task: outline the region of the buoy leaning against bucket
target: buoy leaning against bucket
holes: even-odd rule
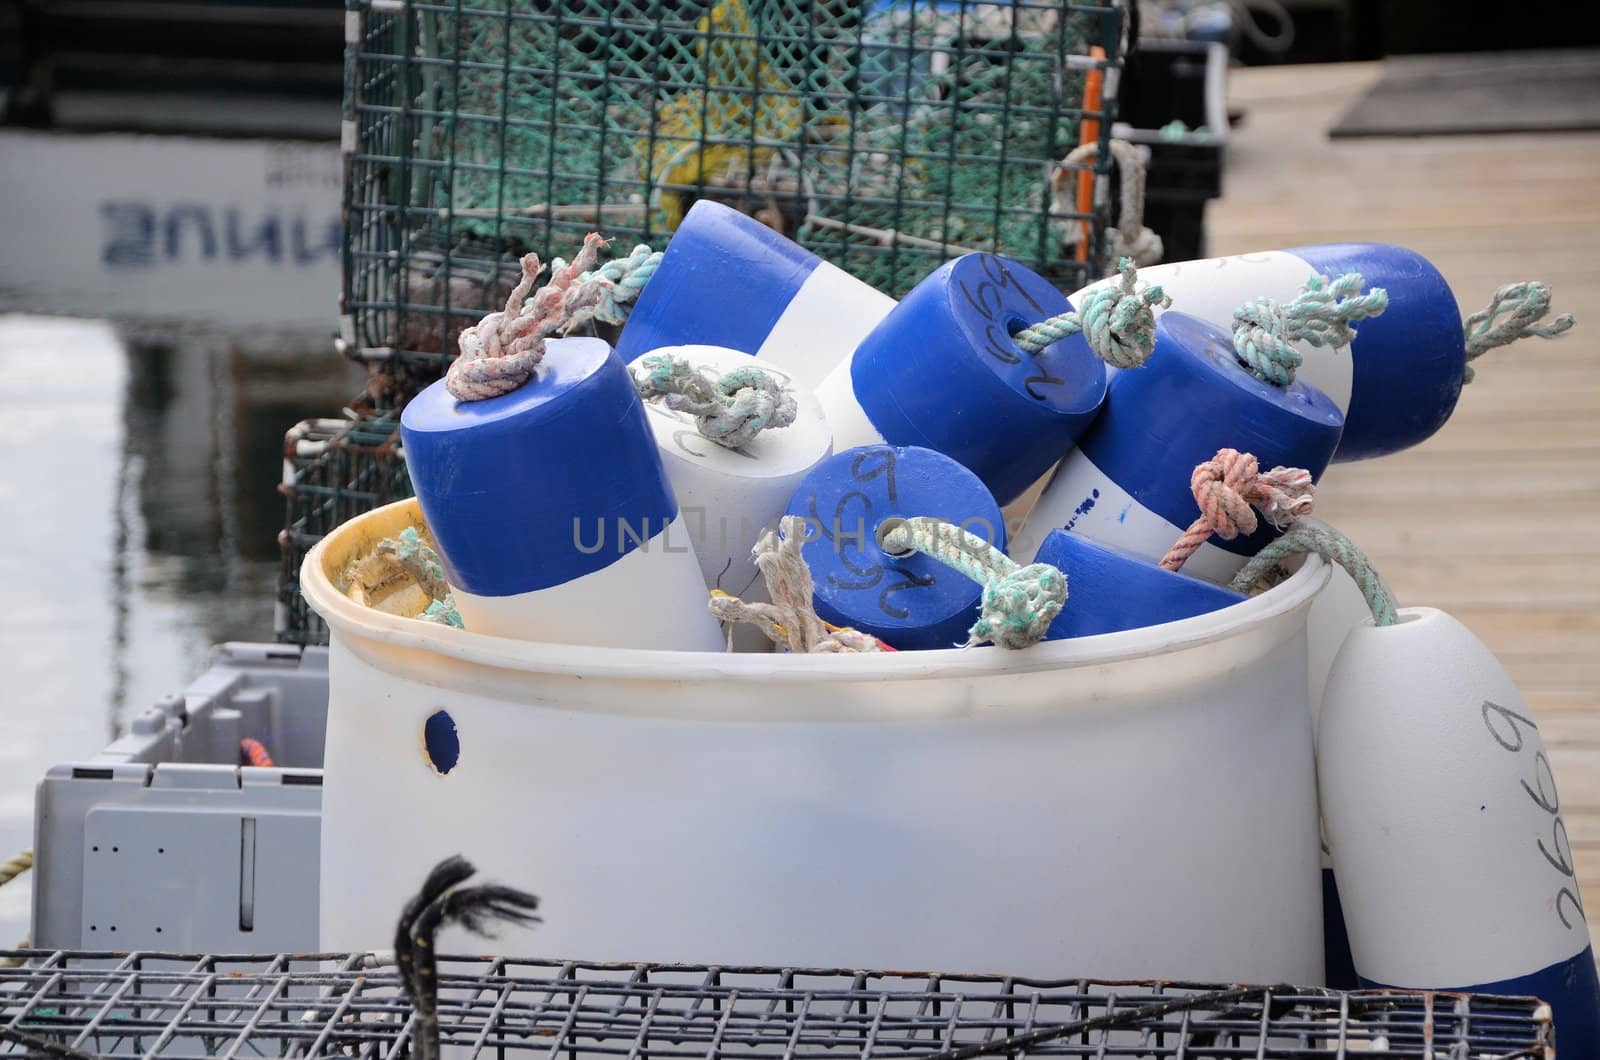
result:
[[[1343,536],[1319,526],[1297,526],[1240,570],[1233,587],[1250,587],[1284,555],[1314,551],[1344,567],[1366,596],[1372,615],[1349,633],[1328,675],[1316,744],[1321,811],[1356,972],[1366,985],[1541,997],[1552,1006],[1558,1054],[1566,1060],[1600,1059],[1600,986],[1555,778],[1535,721],[1517,688],[1486,646],[1455,618],[1431,608],[1399,608],[1365,559]]]
[[[1053,318],[1076,319],[1072,304],[1044,279],[1018,263],[986,253],[971,253],[946,263],[919,283],[818,387],[818,397],[830,422],[837,450],[863,445],[916,445],[945,453],[975,473],[1001,505],[1009,504],[1058,461],[1099,410],[1106,389],[1105,368],[1078,326],[1032,348],[1020,345],[1015,334]]]
[[[982,586],[945,568],[938,560],[922,554],[896,555],[885,551],[878,534],[885,521],[928,515],[956,525],[1004,551],[1005,527],[998,505],[979,479],[957,462],[933,450],[915,447],[867,446],[836,453],[808,475],[790,502],[787,513],[807,519],[807,539],[801,553],[813,576],[816,612],[825,622],[866,632],[900,651],[951,648],[965,641],[979,614]]]
[[[707,587],[742,597],[761,578],[751,551],[763,531],[776,523],[806,475],[832,452],[830,432],[816,398],[775,366],[739,351],[702,344],[655,349],[628,366],[646,402],[649,423],[678,501]],[[776,393],[753,395],[787,414],[769,418],[756,427],[737,407],[739,393],[753,384],[776,389]],[[748,415],[758,415],[753,400]],[[740,433],[729,437],[727,427]]]
[[[601,646],[716,651],[722,646],[717,624],[705,610],[701,576],[640,399],[626,368],[608,344],[595,338],[548,339],[569,320],[574,302],[567,297],[603,242],[592,236],[583,253],[524,304],[540,263],[530,254],[524,261],[524,280],[501,311],[461,335],[462,352],[448,376],[419,393],[401,413],[407,467],[466,629],[475,632],[525,639]]]
[[[703,198],[690,209],[670,240],[658,266],[633,305],[616,350],[628,362],[659,347],[708,343],[749,353],[779,367],[800,385],[814,388],[895,305],[894,300],[737,210]]]
[[[1299,335],[1326,341],[1353,321],[1382,310],[1383,292],[1359,293],[1361,277],[1347,276],[1331,282],[1314,278],[1293,302],[1280,305],[1264,299],[1241,307],[1233,336],[1198,318],[1170,310],[1156,321],[1154,351],[1142,368],[1113,373],[1102,412],[1063,461],[1013,546],[1013,554],[1036,547],[1052,529],[1066,529],[1157,561],[1194,517],[1193,469],[1227,447],[1250,450],[1264,466],[1284,465],[1307,470],[1313,480],[1326,468],[1343,429],[1343,417],[1327,395],[1295,378],[1296,355],[1288,342]],[[1268,522],[1230,540],[1214,535],[1194,552],[1186,570],[1193,575],[1224,583],[1278,531]]]
[[[1530,282],[1501,288],[1488,309],[1462,322],[1455,295],[1437,269],[1424,256],[1403,247],[1376,243],[1336,243],[1153,266],[1140,273],[1176,298],[1183,311],[1230,328],[1236,306],[1259,295],[1287,302],[1308,276],[1359,272],[1369,284],[1387,290],[1394,307],[1381,318],[1365,323],[1349,345],[1317,347],[1302,341],[1294,345],[1306,358],[1299,377],[1326,393],[1345,415],[1346,426],[1333,460],[1344,461],[1379,456],[1418,444],[1436,432],[1452,414],[1464,384],[1472,379],[1470,361],[1487,350],[1525,336],[1549,337],[1571,327],[1570,316],[1539,324],[1551,302],[1546,286]],[[1109,277],[1071,296],[1075,302],[1093,290],[1116,282]]]

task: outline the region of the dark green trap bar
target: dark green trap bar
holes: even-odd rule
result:
[[[613,254],[644,242],[659,250],[692,203],[710,197],[748,214],[896,297],[948,258],[970,250],[997,251],[1024,262],[1070,292],[1091,278],[1105,218],[1082,206],[1088,167],[1064,166],[1060,159],[1087,137],[1105,149],[1125,17],[1120,1],[1014,0],[1006,4],[948,0],[352,0],[347,29],[344,339],[348,352],[397,377],[380,401],[400,401],[455,356],[455,336],[510,293],[521,253],[569,257],[591,229],[614,238]]]

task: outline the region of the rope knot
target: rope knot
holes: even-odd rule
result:
[[[1196,466],[1191,476],[1191,490],[1201,513],[1160,561],[1161,568],[1175,572],[1213,534],[1227,541],[1256,531],[1259,525],[1257,511],[1271,526],[1282,530],[1312,510],[1316,488],[1308,470],[1279,466],[1262,473],[1256,456],[1225,447],[1212,458]]]
[[[1534,280],[1505,285],[1495,292],[1489,306],[1470,315],[1463,323],[1467,365],[1464,372],[1464,382],[1472,383],[1476,372],[1470,362],[1489,350],[1525,337],[1553,338],[1572,328],[1576,319],[1570,314],[1565,314],[1545,324],[1538,323],[1550,311],[1551,291],[1546,284]]]
[[[1133,368],[1142,365],[1153,352],[1155,328],[1154,308],[1168,308],[1172,301],[1159,285],[1137,286],[1137,270],[1132,260],[1124,256],[1119,263],[1120,281],[1116,284],[1094,287],[1083,295],[1080,309],[1053,317],[1018,332],[1012,339],[1029,354],[1036,355],[1055,341],[1081,333],[1093,352],[1103,361],[1118,368]]]
[[[1048,564],[1035,563],[1016,569],[985,585],[982,594],[979,617],[970,630],[971,644],[992,641],[1004,649],[1019,649],[1029,647],[1043,638],[1051,622],[1059,615],[1067,597],[1067,580],[1060,570]]]
[[[539,257],[531,253],[521,259],[522,275],[502,310],[486,314],[478,323],[463,330],[458,340],[459,354],[446,373],[446,389],[460,401],[483,400],[513,392],[533,376],[545,354],[545,340],[596,320],[617,325],[625,321],[630,306],[659,264],[661,255],[641,244],[627,256],[595,268],[599,253],[610,241],[593,232],[585,236],[581,249],[570,262],[557,257],[552,263],[550,281],[528,297],[542,268]]]
[[[668,409],[693,415],[700,434],[719,445],[738,450],[753,441],[762,430],[787,427],[795,421],[798,409],[794,394],[769,372],[753,364],[736,368],[714,378],[693,367],[686,359],[666,354],[654,354],[644,357],[633,369],[634,384],[644,401],[659,399]]]
[[[1263,297],[1244,304],[1234,311],[1234,348],[1239,361],[1258,379],[1283,387],[1292,382],[1304,357],[1291,344],[1302,340],[1315,347],[1348,345],[1356,338],[1352,323],[1380,314],[1388,307],[1388,294],[1380,287],[1361,293],[1364,281],[1359,273],[1347,273],[1335,279],[1312,275],[1296,298],[1285,304]]]
[[[946,521],[931,517],[915,517],[885,522],[880,528],[880,544],[890,555],[919,551],[982,585],[979,617],[970,630],[966,648],[991,640],[1004,649],[1023,649],[1043,639],[1051,622],[1060,612],[1068,596],[1066,575],[1049,564],[1018,565],[990,542]]]

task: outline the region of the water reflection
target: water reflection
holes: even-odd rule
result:
[[[0,653],[9,675],[0,697],[0,858],[32,845],[33,787],[51,765],[91,757],[119,732],[127,717],[164,693],[179,690],[203,668],[210,644],[225,640],[271,640],[283,500],[275,488],[282,474],[282,433],[298,419],[332,414],[360,388],[360,370],[338,359],[327,340],[314,336],[248,344],[215,332],[150,331],[128,338],[102,322],[0,315],[0,415],[14,444],[0,467],[0,584],[7,587],[7,603],[0,607]],[[0,890],[0,946],[22,938],[27,929],[27,887],[14,884]]]

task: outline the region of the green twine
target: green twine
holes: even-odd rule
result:
[[[423,540],[415,527],[407,527],[395,538],[385,538],[377,544],[375,551],[392,559],[404,569],[431,599],[428,608],[417,617],[422,620],[451,626],[460,629],[464,627],[437,553]]]
[[[665,252],[653,251],[648,245],[639,244],[626,257],[614,259],[580,275],[576,285],[583,287],[597,280],[604,281],[603,293],[594,304],[575,309],[567,327],[568,331],[595,321],[618,326],[624,324],[633,304],[659,266]],[[552,264],[553,271],[560,269],[566,262],[558,258]]]
[[[970,629],[968,647],[991,640],[1002,648],[1015,650],[1029,647],[1041,640],[1067,599],[1067,578],[1059,569],[1047,564],[1018,565],[992,544],[946,521],[926,516],[885,522],[880,530],[880,543],[885,551],[895,555],[917,550],[983,585],[979,618]]]
[[[1064,313],[1033,325],[1012,336],[1014,342],[1026,352],[1036,356],[1054,342],[1081,333],[1095,354],[1107,363],[1119,368],[1133,368],[1142,365],[1153,351],[1155,324],[1153,307],[1167,308],[1172,302],[1159,285],[1136,288],[1136,270],[1131,258],[1124,257],[1119,262],[1120,284],[1093,287],[1083,294],[1081,310]]]
[[[1545,325],[1538,322],[1550,311],[1551,291],[1546,284],[1536,281],[1525,281],[1504,286],[1496,291],[1489,306],[1469,316],[1463,323],[1467,365],[1464,374],[1464,382],[1473,382],[1475,371],[1470,362],[1489,350],[1525,337],[1552,338],[1572,328],[1576,322],[1572,314],[1565,314]]]
[[[1395,598],[1366,555],[1344,535],[1331,527],[1313,522],[1299,522],[1265,547],[1236,574],[1230,586],[1235,591],[1252,594],[1274,583],[1279,562],[1292,557],[1314,553],[1343,568],[1361,590],[1376,625],[1387,626],[1397,622],[1397,606]]]
[[[1351,272],[1334,279],[1312,275],[1298,296],[1286,304],[1265,297],[1243,304],[1234,312],[1234,348],[1239,361],[1257,378],[1281,387],[1290,384],[1304,358],[1291,344],[1302,340],[1316,347],[1348,345],[1356,337],[1351,323],[1383,313],[1389,303],[1385,289],[1375,288],[1361,295],[1364,280],[1360,274]]]
[[[729,449],[740,449],[751,443],[763,430],[785,428],[794,422],[799,410],[793,393],[769,372],[754,364],[738,367],[713,378],[692,366],[686,359],[666,354],[652,354],[641,359],[632,369],[632,377],[639,394],[646,401],[658,399],[669,409],[694,415],[698,431],[710,441]]]

